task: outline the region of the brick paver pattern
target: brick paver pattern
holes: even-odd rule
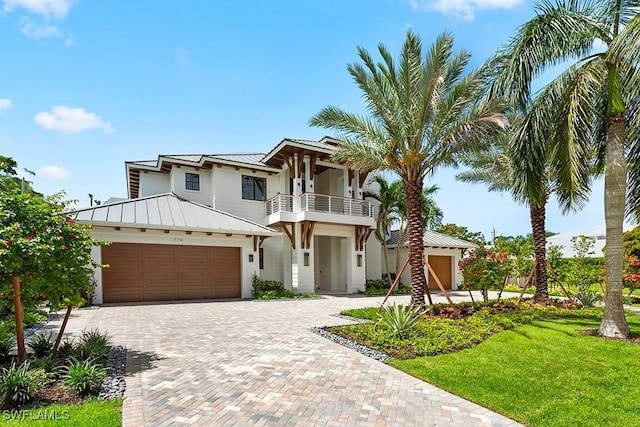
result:
[[[372,306],[380,303],[381,298],[364,298],[328,296],[319,300],[277,301],[187,302],[175,303],[106,306],[75,310],[68,326],[68,335],[77,336],[82,329],[98,328],[109,333],[114,344],[127,346],[127,387],[123,408],[123,426],[249,426],[514,426],[518,424],[511,420],[310,332],[310,327],[345,324],[349,321],[331,316],[346,308]],[[406,304],[409,300],[406,295],[391,300]],[[47,327],[56,328],[60,320],[53,320]]]

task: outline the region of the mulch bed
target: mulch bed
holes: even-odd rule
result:
[[[627,338],[605,337],[599,334],[599,331],[596,329],[591,329],[587,330],[582,330],[576,331],[583,335],[596,337],[598,338],[617,341],[621,341],[630,343],[635,344],[640,344],[640,334],[632,334]]]
[[[43,406],[49,405],[54,403],[65,404],[78,404],[82,402],[82,398],[78,397],[71,391],[58,383],[52,383],[41,390],[38,398],[39,404]]]

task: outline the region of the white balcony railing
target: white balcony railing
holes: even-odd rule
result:
[[[353,216],[373,218],[374,214],[372,205],[369,201],[314,193],[305,193],[300,196],[286,195],[277,195],[266,201],[266,215],[282,212],[317,212]]]
[[[267,216],[271,215],[275,213],[284,212],[293,212],[293,200],[293,195],[278,194],[265,202],[266,206],[266,214]]]

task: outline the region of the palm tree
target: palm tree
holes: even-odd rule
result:
[[[534,197],[529,197],[526,186],[519,182],[515,182],[516,179],[526,179],[530,181],[536,178],[514,172],[521,167],[522,156],[512,150],[511,143],[514,131],[503,134],[488,151],[480,152],[474,152],[465,156],[463,162],[468,165],[469,169],[456,175],[456,179],[467,183],[483,183],[487,185],[489,191],[505,192],[510,191],[516,200],[529,206],[534,246],[536,289],[534,300],[544,302],[549,299],[546,263],[546,237],[545,230],[546,206],[551,185],[548,175],[544,175],[544,180],[536,183],[536,188],[544,188],[542,200],[538,203]],[[509,120],[514,128],[522,124],[517,115],[512,115]],[[542,166],[547,170],[547,166]]]
[[[488,142],[503,129],[504,121],[500,113],[505,109],[504,103],[495,98],[477,103],[486,89],[486,69],[463,75],[471,55],[464,51],[454,55],[452,37],[446,33],[439,36],[429,51],[423,56],[421,39],[409,29],[398,62],[397,64],[385,46],[379,45],[382,62],[376,63],[364,48],[358,47],[358,54],[363,63],[349,64],[348,70],[361,90],[368,115],[360,115],[346,112],[336,107],[326,107],[310,119],[310,125],[336,130],[344,142],[334,155],[334,159],[355,167],[367,170],[381,169],[394,171],[401,178],[407,199],[409,245],[412,285],[411,304],[423,309],[426,280],[422,263],[423,246],[422,193],[424,178],[441,166],[454,165],[457,154],[471,147]]]
[[[495,88],[497,94],[510,94],[521,109],[529,104],[531,81],[552,66],[568,61],[576,61],[544,88],[532,103],[516,148],[523,155],[526,168],[518,173],[532,173],[534,178],[527,186],[537,203],[545,199],[544,188],[535,188],[546,171],[541,166],[548,155],[551,159],[551,172],[557,181],[556,190],[565,209],[586,199],[590,188],[594,158],[605,171],[606,269],[607,288],[604,315],[599,330],[602,335],[610,337],[627,337],[630,331],[624,315],[622,293],[623,262],[622,235],[625,214],[640,217],[640,153],[638,112],[640,108],[640,74],[637,64],[637,53],[640,48],[640,20],[637,0],[559,0],[554,3],[547,1],[536,5],[536,16],[519,28],[511,43],[501,51],[500,75]]]
[[[376,228],[375,232],[376,236],[383,244],[383,248],[384,258],[388,283],[392,283],[388,257],[387,236],[389,230],[393,222],[398,220],[398,206],[399,202],[397,193],[392,187],[395,182],[390,185],[386,179],[379,175],[375,177],[374,182],[378,184],[379,188],[378,192],[365,191],[362,196],[372,198],[378,202],[378,212],[376,222]]]
[[[400,274],[401,262],[401,253],[406,241],[406,230],[408,222],[407,198],[401,181],[394,181],[391,186],[396,194],[397,204],[397,218],[400,225],[396,247],[396,277]],[[421,197],[422,215],[422,219],[423,229],[427,229],[431,230],[440,226],[443,218],[443,213],[432,196],[440,189],[436,184],[423,188]]]

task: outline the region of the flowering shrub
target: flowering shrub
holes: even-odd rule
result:
[[[632,255],[625,255],[624,264],[624,269],[623,276],[624,284],[630,289],[629,296],[636,289],[640,288],[640,260],[636,257]]]
[[[503,252],[496,253],[491,250],[483,248],[478,248],[465,257],[459,262],[458,266],[464,277],[463,288],[469,290],[481,290],[485,304],[488,302],[488,290],[492,288],[502,289],[505,277],[511,273],[512,268],[512,264],[507,254]]]

